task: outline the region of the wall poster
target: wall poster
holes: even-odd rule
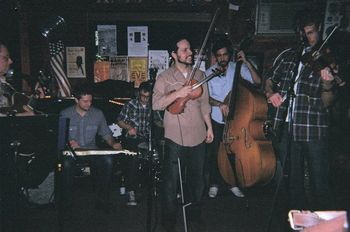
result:
[[[151,68],[155,68],[157,69],[157,73],[156,76],[160,75],[158,74],[168,69],[169,65],[169,54],[167,50],[150,50],[149,53],[148,62],[149,62],[148,66],[151,70]]]
[[[98,46],[98,54],[101,56],[116,56],[117,54],[117,29],[116,25],[97,25],[96,45]]]
[[[72,78],[85,78],[86,76],[85,63],[85,47],[66,47],[66,51],[67,71],[67,77]]]
[[[110,62],[108,61],[96,61],[94,64],[94,81],[95,83],[104,81],[109,79],[110,77]]]
[[[148,55],[148,27],[146,26],[140,26],[136,27],[129,27],[127,28],[128,38],[128,56],[139,57],[147,57]]]
[[[129,81],[128,74],[128,57],[126,56],[117,56],[113,57],[110,57],[110,79],[114,80]]]
[[[129,80],[132,82],[134,82],[134,87],[137,88],[138,88],[141,83],[148,80],[148,66],[147,57],[129,57],[128,60]]]

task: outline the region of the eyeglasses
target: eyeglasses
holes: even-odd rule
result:
[[[148,95],[140,94],[140,96],[145,98],[146,99],[150,98],[150,95]]]
[[[7,61],[11,58],[10,57],[9,55],[4,56],[6,55],[0,55],[0,57],[1,57],[6,61]]]

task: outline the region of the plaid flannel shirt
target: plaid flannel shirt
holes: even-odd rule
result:
[[[121,120],[135,128],[136,128],[137,132],[137,136],[140,137],[146,138],[149,132],[150,128],[150,118],[151,110],[149,105],[147,105],[144,108],[138,99],[133,99],[128,102],[128,103],[124,105],[119,115],[118,116],[118,120]],[[126,132],[126,137],[130,137],[129,136]]]
[[[328,127],[328,110],[324,106],[321,96],[322,87],[320,74],[313,72],[310,67],[303,66],[300,71],[299,76],[297,79],[298,84],[296,89],[294,102],[295,104],[292,114],[293,121],[292,124],[292,135],[294,141],[309,141],[318,140],[327,135]],[[296,65],[298,65],[297,50],[289,49],[280,55],[272,70],[268,72],[266,78],[271,80],[273,84],[273,88],[275,92],[279,92],[282,97],[286,96],[290,88],[293,88],[292,84],[292,80]],[[289,104],[288,97],[281,106],[276,109],[276,113],[273,122],[273,127],[277,132],[285,121]]]

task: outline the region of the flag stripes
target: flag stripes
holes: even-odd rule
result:
[[[71,96],[71,87],[66,74],[64,70],[64,46],[63,42],[60,40],[56,42],[50,42],[49,44],[50,56],[50,64],[51,72],[58,84],[59,89],[59,93],[61,97],[67,97]]]

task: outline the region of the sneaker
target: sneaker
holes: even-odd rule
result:
[[[218,187],[216,186],[211,186],[209,189],[209,190],[208,194],[210,198],[215,198],[217,195],[218,191]]]
[[[236,197],[240,197],[241,198],[245,197],[245,196],[238,187],[233,187],[229,189]]]
[[[135,192],[133,191],[129,191],[128,194],[128,200],[127,205],[132,206],[136,206],[137,204],[135,196]]]

